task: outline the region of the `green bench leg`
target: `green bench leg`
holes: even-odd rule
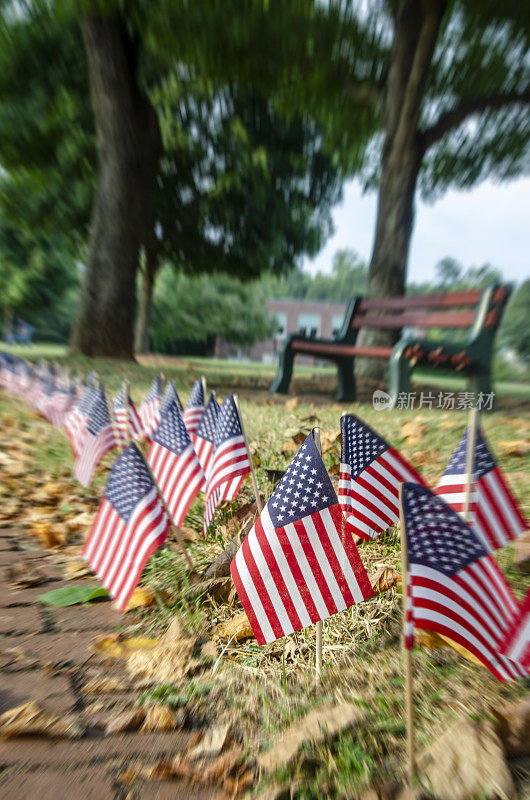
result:
[[[294,358],[294,353],[288,343],[283,348],[280,354],[278,364],[278,370],[269,391],[273,393],[287,394],[288,392],[292,374]]]
[[[393,353],[389,362],[389,393],[395,403],[401,393],[410,393],[412,390],[412,384],[411,380],[412,368],[409,360],[404,358],[401,354],[397,354]]]
[[[354,357],[345,357],[337,360],[337,367],[338,387],[337,400],[342,401],[356,400],[356,384],[354,370]]]

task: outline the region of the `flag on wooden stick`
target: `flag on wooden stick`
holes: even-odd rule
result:
[[[519,616],[514,623],[501,647],[501,653],[511,660],[520,664],[530,673],[530,589],[521,607]]]
[[[421,484],[425,483],[413,467],[387,442],[367,425],[354,415],[344,414],[341,418],[341,459],[338,496],[340,504],[348,522],[352,527],[354,533],[364,539],[372,539],[398,521],[399,517],[399,484],[405,481],[412,481]]]
[[[97,385],[95,386],[90,382],[86,386],[79,402],[68,415],[64,422],[64,430],[69,439],[72,451],[76,458],[81,451],[86,431],[86,427],[88,420],[90,411],[97,398]]]
[[[520,607],[501,571],[476,534],[445,501],[425,487],[410,483],[403,483],[402,499],[408,558],[408,605],[405,644],[409,649],[414,643],[414,628],[434,631],[456,642],[468,650],[501,681],[514,680],[527,675],[527,669],[501,654],[501,648],[510,630],[520,615]]]
[[[160,406],[160,420],[165,412],[171,405],[172,403],[176,403],[177,407],[178,407],[180,412],[182,413],[183,407],[174,384],[172,381],[169,381],[163,394]]]
[[[194,436],[200,423],[202,417],[205,410],[204,383],[202,379],[198,379],[193,386],[188,403],[183,414],[183,420],[193,442]]]
[[[83,440],[74,471],[74,477],[88,488],[91,484],[95,468],[107,452],[118,445],[114,432],[113,425],[103,388],[101,384],[96,391],[96,398],[89,411]]]
[[[271,642],[339,612],[373,595],[373,590],[347,526],[330,479],[310,433],[301,447],[231,564],[231,575],[259,645]]]
[[[181,525],[193,500],[201,489],[206,479],[177,405],[174,401],[166,411],[152,438],[152,442],[147,458],[176,526]]]
[[[213,392],[211,392],[209,401],[203,414],[195,434],[194,446],[203,471],[207,475],[209,470],[211,458],[213,454],[215,433],[219,415],[220,407]]]
[[[205,533],[211,522],[216,508],[221,501],[232,501],[238,493],[245,476],[251,472],[249,457],[245,443],[233,395],[229,395],[222,404],[219,414],[214,441],[214,448],[210,463],[207,479],[203,531]]]
[[[106,488],[92,528],[84,547],[83,555],[116,602],[119,609],[124,610],[150,556],[165,539],[170,524],[144,462],[135,444],[131,443],[120,455],[112,468]]]
[[[517,502],[509,487],[503,472],[497,465],[482,431],[478,427],[476,434],[469,514],[470,523],[485,547],[490,552],[504,546],[528,529],[528,523],[524,518]],[[436,489],[437,493],[457,512],[463,512],[465,503],[466,471],[466,457],[469,433],[468,429],[454,452],[446,469]]]
[[[160,421],[160,407],[161,401],[162,379],[159,374],[154,380],[144,400],[139,409],[139,415],[142,425],[144,431],[147,436],[151,436]]]
[[[138,440],[142,438],[145,434],[141,420],[134,404],[130,398],[125,384],[123,384],[113,402],[113,407],[117,430],[121,445],[126,446],[131,439]]]

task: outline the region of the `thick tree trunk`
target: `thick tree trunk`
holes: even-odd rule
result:
[[[140,90],[137,80],[136,47],[129,37],[124,20],[119,15],[102,12],[99,3],[93,1],[79,16],[87,55],[92,104],[95,117],[98,141],[98,181],[93,208],[88,254],[79,307],[71,341],[71,350],[91,356],[109,356],[133,358],[133,334],[135,303],[135,282],[139,253],[145,230],[145,221],[151,219],[154,183],[161,146],[157,117],[148,99]]]
[[[368,291],[369,296],[404,295],[409,248],[414,218],[414,199],[417,180],[423,156],[423,146],[418,125],[433,54],[446,6],[445,0],[407,0],[396,20],[395,35],[391,56],[384,118],[385,136],[382,155],[375,237],[369,270]],[[391,331],[365,331],[363,344],[393,344],[399,334]],[[386,372],[385,361],[363,361],[359,365],[361,374],[382,377]]]
[[[150,349],[150,330],[152,306],[155,281],[157,272],[159,268],[159,259],[156,246],[151,246],[146,243],[145,252],[145,262],[141,274],[141,279],[140,298],[136,325],[135,340],[135,353],[148,353]]]

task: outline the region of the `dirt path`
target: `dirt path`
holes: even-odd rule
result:
[[[219,790],[193,787],[181,782],[136,781],[132,784],[121,783],[117,777],[136,763],[153,763],[162,758],[173,758],[184,750],[192,734],[186,731],[159,733],[124,733],[105,737],[96,723],[98,712],[132,707],[138,693],[129,684],[123,667],[103,664],[90,644],[98,634],[119,629],[124,618],[106,602],[60,609],[44,607],[35,599],[42,593],[71,583],[62,580],[62,569],[34,540],[15,529],[0,528],[0,713],[33,699],[43,702],[47,709],[58,714],[77,713],[88,727],[84,737],[74,740],[31,737],[0,740],[0,799],[7,800],[58,800],[72,797],[76,800],[177,800],[205,800],[219,797]],[[37,566],[45,573],[46,582],[31,588],[16,589],[9,585],[7,571],[12,564]],[[114,674],[124,681],[124,692],[96,696],[85,689],[88,682]]]

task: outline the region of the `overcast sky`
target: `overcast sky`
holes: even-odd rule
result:
[[[530,277],[530,179],[522,179],[506,184],[483,183],[471,192],[450,191],[432,205],[418,200],[409,263],[409,280],[420,281],[434,277],[434,268],[437,262],[445,256],[453,256],[465,266],[478,265],[488,262],[500,269],[507,280],[519,282]],[[348,247],[355,249],[366,260],[370,258],[375,224],[376,196],[374,192],[363,195],[358,182],[351,182],[345,186],[342,203],[335,208],[333,215],[335,232],[316,259],[305,261],[304,267],[314,273],[318,268],[327,272],[330,268],[333,255],[337,249]]]

